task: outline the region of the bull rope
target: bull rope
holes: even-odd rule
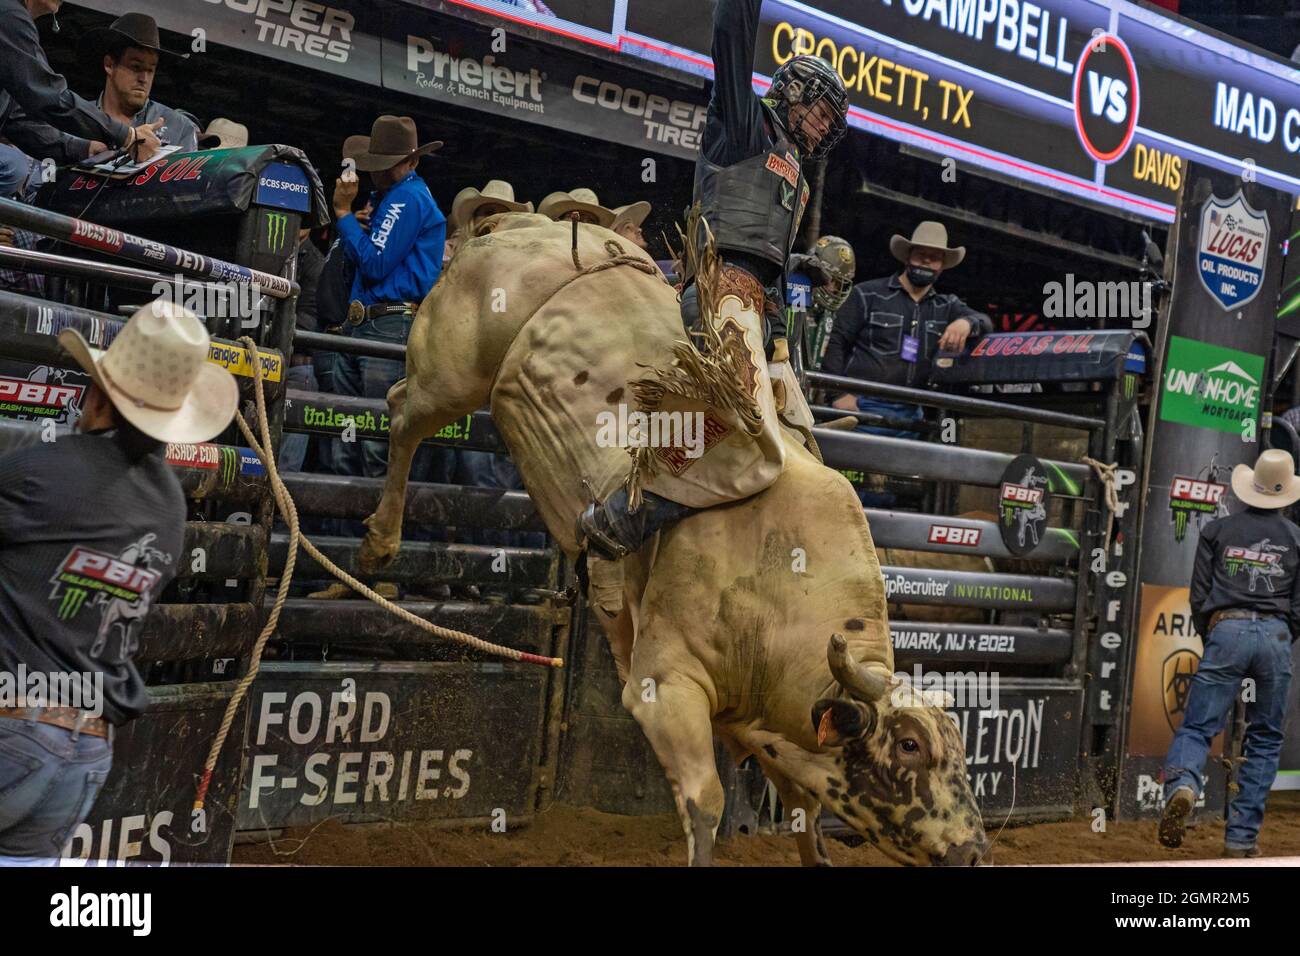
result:
[[[1120,505],[1116,483],[1116,471],[1118,463],[1105,464],[1085,455],[1080,461],[1084,464],[1090,466],[1104,487],[1105,499],[1107,510],[1107,523],[1104,541],[1104,551],[1109,554],[1115,517]]]
[[[261,434],[260,444],[242,411],[235,419],[243,436],[262,461],[267,471],[275,499],[289,527],[289,547],[274,604],[253,648],[249,668],[237,685],[227,705],[217,734],[207,756],[193,806],[195,813],[202,815],[217,761],[227,739],[239,707],[260,670],[260,662],[265,646],[275,630],[292,581],[298,548],[302,548],[323,567],[351,588],[403,620],[442,639],[457,642],[484,653],[520,662],[560,668],[564,659],[532,654],[489,642],[469,634],[434,624],[389,601],[333,563],[300,533],[298,516],[295,504],[279,475],[274,456],[267,453],[272,444],[266,409],[261,363],[254,360],[252,364],[258,424]],[[248,335],[237,340],[256,356],[258,346]],[[603,264],[588,271],[598,271],[609,264]]]

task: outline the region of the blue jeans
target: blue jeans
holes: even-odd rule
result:
[[[312,436],[304,432],[285,432],[283,436],[277,465],[280,471],[302,471],[306,460],[308,445]],[[286,378],[285,387],[300,390],[317,391],[317,383],[313,365],[296,365],[289,368]]]
[[[9,144],[0,144],[0,198],[15,199],[24,202],[30,202],[39,184],[39,164],[24,152]]]
[[[1205,641],[1202,659],[1190,687],[1183,720],[1164,760],[1164,793],[1166,801],[1178,787],[1189,786],[1198,797],[1201,791],[1201,773],[1213,738],[1223,730],[1245,677],[1255,681],[1255,700],[1246,704],[1245,760],[1239,772],[1240,791],[1230,805],[1224,846],[1237,849],[1254,847],[1262,821],[1266,799],[1277,772],[1292,669],[1291,636],[1284,620],[1274,618],[1261,620],[1230,619],[1219,622]]]
[[[55,866],[74,829],[88,817],[110,771],[113,748],[108,740],[28,720],[0,717],[0,866],[38,865]]]
[[[885,401],[864,396],[857,396],[858,411],[899,419],[921,421],[924,416],[924,410],[919,406]],[[891,493],[874,492],[858,489],[858,497],[865,508],[891,508],[897,503],[897,496]],[[917,432],[863,424],[857,424],[855,431],[868,434],[909,439],[916,439],[920,437]]]
[[[338,353],[335,364],[333,385],[336,395],[358,396],[384,400],[390,387],[405,376],[405,363],[401,361]],[[334,473],[340,475],[356,475],[370,477],[385,477],[387,470],[387,442],[366,440],[347,442],[338,439],[334,443]],[[352,334],[353,338],[405,344],[414,317],[398,314],[367,321],[357,325]]]

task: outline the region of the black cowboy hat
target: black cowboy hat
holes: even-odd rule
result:
[[[188,59],[189,53],[163,47],[157,23],[151,16],[141,13],[127,13],[116,19],[110,26],[89,31],[81,40],[80,47],[84,55],[103,54],[116,45],[123,43],[127,45]]]

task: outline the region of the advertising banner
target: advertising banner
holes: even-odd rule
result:
[[[1200,529],[1212,518],[1241,509],[1226,482],[1233,465],[1252,462],[1260,454],[1259,418],[1269,398],[1267,376],[1282,270],[1283,242],[1290,219],[1290,196],[1193,163],[1188,167],[1179,214],[1171,235],[1172,289],[1153,357],[1156,386],[1148,421],[1139,569],[1140,607],[1133,648],[1127,650],[1134,662],[1121,810],[1159,810],[1158,793],[1151,788],[1181,717],[1188,687],[1201,653],[1201,640],[1191,624],[1188,591]],[[1209,799],[1222,802],[1221,787]]]

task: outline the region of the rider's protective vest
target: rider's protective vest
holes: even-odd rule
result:
[[[696,167],[694,197],[714,235],[719,250],[741,252],[766,260],[784,269],[809,197],[809,187],[804,175],[797,147],[787,137],[783,125],[773,110],[764,102],[763,108],[777,136],[776,142],[764,152],[729,166],[717,166],[701,154]]]

